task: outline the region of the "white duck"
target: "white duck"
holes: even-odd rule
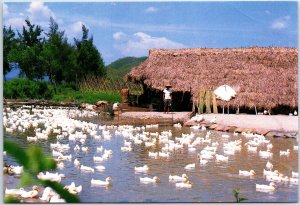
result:
[[[10,171],[17,175],[21,175],[23,171],[23,166],[15,166],[11,165],[10,168],[11,168]]]
[[[254,170],[247,171],[241,170],[239,170],[239,175],[248,176],[252,176],[256,174]]]
[[[112,179],[109,177],[107,177],[105,181],[91,179],[91,183],[92,185],[103,186],[107,186],[111,185]]]
[[[271,175],[278,176],[279,175],[279,171],[278,170],[270,171],[263,169],[263,175]]]
[[[268,170],[272,170],[273,168],[273,164],[268,161],[266,165],[266,167]]]
[[[257,152],[257,147],[253,146],[255,147],[253,147],[249,145],[248,144],[247,149],[249,152]]]
[[[94,172],[94,169],[90,167],[82,165],[80,167],[81,170],[90,172]]]
[[[105,160],[103,157],[97,156],[93,156],[93,161],[96,162],[101,162]]]
[[[192,188],[192,182],[190,181],[186,181],[185,182],[181,182],[174,184],[177,186],[175,187],[186,188]]]
[[[298,178],[298,172],[293,172],[292,170],[292,178]]]
[[[290,183],[294,184],[298,184],[298,178],[290,178],[289,182],[290,180]]]
[[[46,172],[46,174],[45,174],[42,172],[40,172],[37,176],[38,179],[44,180],[48,180],[56,182],[60,182],[62,178],[65,178],[65,175],[64,174],[52,173]]]
[[[226,156],[216,154],[216,161],[219,162],[228,162],[229,157],[224,157]]]
[[[199,160],[200,164],[200,165],[204,165],[208,163],[208,161],[204,159],[202,159],[200,154],[197,154],[197,159]]]
[[[37,186],[33,186],[32,189],[33,190],[26,192],[28,191],[23,191],[21,195],[22,198],[34,198],[38,197],[39,191],[38,193],[38,188]]]
[[[98,171],[104,171],[106,169],[105,166],[99,165],[94,167],[96,168],[95,169]]]
[[[80,161],[76,158],[75,157],[74,164],[76,167],[80,167]]]
[[[186,174],[182,174],[182,176],[173,175],[169,175],[169,181],[181,182],[186,181],[188,180],[188,176]]]
[[[59,162],[57,165],[57,166],[60,170],[64,169],[65,166],[63,162]]]
[[[103,146],[99,147],[97,147],[96,150],[98,152],[102,152],[103,150]]]
[[[279,152],[280,156],[289,156],[290,152],[290,150],[288,148],[287,151],[281,151]]]
[[[24,191],[24,189],[23,188],[17,189],[10,189],[6,188],[5,191],[5,195],[12,195],[16,196],[21,195]]]
[[[276,185],[274,182],[270,182],[270,184],[268,185],[260,184],[256,184],[256,189],[258,190],[262,190],[275,191]]]
[[[88,152],[89,150],[89,148],[87,147],[83,147],[81,148],[83,152]]]
[[[141,167],[134,167],[134,170],[138,172],[142,172],[150,170],[148,169],[150,168],[146,165],[145,165]]]
[[[263,157],[264,158],[268,158],[273,156],[273,153],[269,151],[264,151],[260,150],[259,152],[259,156]]]
[[[74,148],[74,150],[75,152],[80,150],[80,146],[77,144]]]
[[[189,164],[185,166],[185,169],[188,170],[196,168],[195,167],[195,163],[191,164]]]
[[[82,190],[82,185],[81,185],[77,187],[76,187],[74,182],[71,183],[71,184],[64,187],[66,189],[72,194],[77,194],[81,192]]]
[[[154,178],[144,177],[140,177],[140,182],[143,183],[156,183],[160,182],[160,179],[156,176],[152,177]]]
[[[52,203],[66,203],[66,202],[63,198],[62,200],[58,194],[55,194],[55,195],[51,197],[49,202]]]

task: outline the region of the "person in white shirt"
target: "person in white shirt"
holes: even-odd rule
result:
[[[163,91],[164,108],[164,113],[168,113],[167,114],[169,113],[172,101],[172,94],[171,85],[168,84],[164,87],[166,87]]]

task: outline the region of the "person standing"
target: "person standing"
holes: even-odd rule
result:
[[[164,113],[168,113],[167,114],[169,113],[172,101],[172,94],[171,85],[169,84],[168,83],[165,87],[165,89],[163,91],[164,108]]]

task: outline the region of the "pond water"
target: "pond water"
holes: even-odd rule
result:
[[[109,130],[112,135],[111,140],[97,139],[88,136],[84,146],[88,146],[90,150],[86,153],[81,151],[77,152],[73,150],[76,144],[80,145],[79,141],[69,141],[67,137],[59,141],[65,144],[70,144],[70,150],[63,155],[72,154],[72,161],[64,161],[66,167],[62,170],[53,170],[52,172],[64,173],[67,177],[61,180],[61,184],[68,185],[74,181],[76,185],[82,185],[83,189],[79,195],[81,202],[234,202],[235,200],[232,194],[233,189],[240,188],[241,195],[248,197],[247,202],[298,202],[298,185],[294,185],[288,182],[283,182],[277,183],[277,189],[273,192],[262,192],[256,191],[255,184],[270,184],[262,174],[268,160],[273,164],[275,169],[285,175],[290,176],[292,172],[298,172],[298,151],[293,151],[293,146],[298,144],[297,139],[281,138],[267,138],[273,145],[272,151],[274,156],[269,159],[261,158],[258,153],[248,152],[245,143],[250,140],[243,135],[234,136],[233,133],[225,133],[230,135],[230,138],[222,138],[223,132],[211,131],[210,139],[214,142],[218,142],[217,154],[224,154],[223,144],[232,141],[242,139],[242,149],[234,154],[229,156],[229,162],[218,162],[214,159],[210,160],[206,165],[200,165],[199,161],[196,156],[209,143],[203,143],[198,146],[195,152],[189,152],[187,147],[171,152],[170,158],[150,158],[147,153],[161,150],[161,145],[157,144],[153,147],[147,147],[142,143],[141,145],[133,144],[133,150],[130,152],[122,152],[120,147],[124,146],[124,136],[115,134],[116,128]],[[196,130],[187,127],[177,128],[170,126],[160,126],[157,128],[144,129],[144,131],[152,132],[159,132],[171,130],[173,141],[177,137],[181,137],[183,133],[188,134],[192,132],[198,137],[204,137],[208,131]],[[177,188],[174,183],[169,181],[168,175],[181,175],[184,173],[188,174],[189,180],[193,183],[192,188]],[[93,161],[93,156],[100,156],[95,149],[101,146],[106,149],[111,149],[113,153],[112,157],[101,163]],[[85,172],[75,167],[73,163],[75,158],[79,159],[82,165],[94,167],[98,165],[102,165],[106,167],[105,171]],[[112,186],[108,187],[95,187],[91,186],[91,178],[103,180],[108,176],[112,178]],[[50,143],[56,143],[57,139],[53,137],[46,140],[40,140],[35,143],[39,145],[47,152],[51,155]],[[24,136],[12,136],[5,134],[4,138],[16,142],[24,148],[29,144]],[[148,177],[159,176],[160,182],[156,184],[141,184],[139,177]],[[252,170],[256,171],[256,175],[251,177],[243,176],[239,176],[239,170]],[[134,171],[134,167],[148,165],[150,171],[138,173]],[[288,149],[292,150],[289,156],[279,156],[279,151]],[[11,164],[17,164],[14,159],[4,155],[4,160]],[[195,169],[189,170],[184,169],[185,165],[195,163]],[[4,186],[14,189],[17,181],[11,180],[15,183],[8,183]],[[257,150],[266,150],[266,145],[260,145]],[[134,131],[135,134],[144,132],[142,131]],[[103,130],[96,130],[101,134]]]

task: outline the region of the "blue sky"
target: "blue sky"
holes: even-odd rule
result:
[[[297,47],[297,18],[297,2],[250,2],[169,2],[97,2],[87,3],[79,2],[75,3],[67,2],[38,2],[8,2],[3,5],[4,25],[10,25],[15,29],[21,30],[27,16],[32,22],[41,26],[47,31],[50,15],[58,22],[60,29],[64,29],[70,43],[73,43],[73,37],[81,38],[81,25],[86,24],[94,38],[94,43],[101,53],[106,65],[122,57],[131,56],[148,56],[148,48],[182,48],[205,47],[219,48],[232,47],[265,46]]]

